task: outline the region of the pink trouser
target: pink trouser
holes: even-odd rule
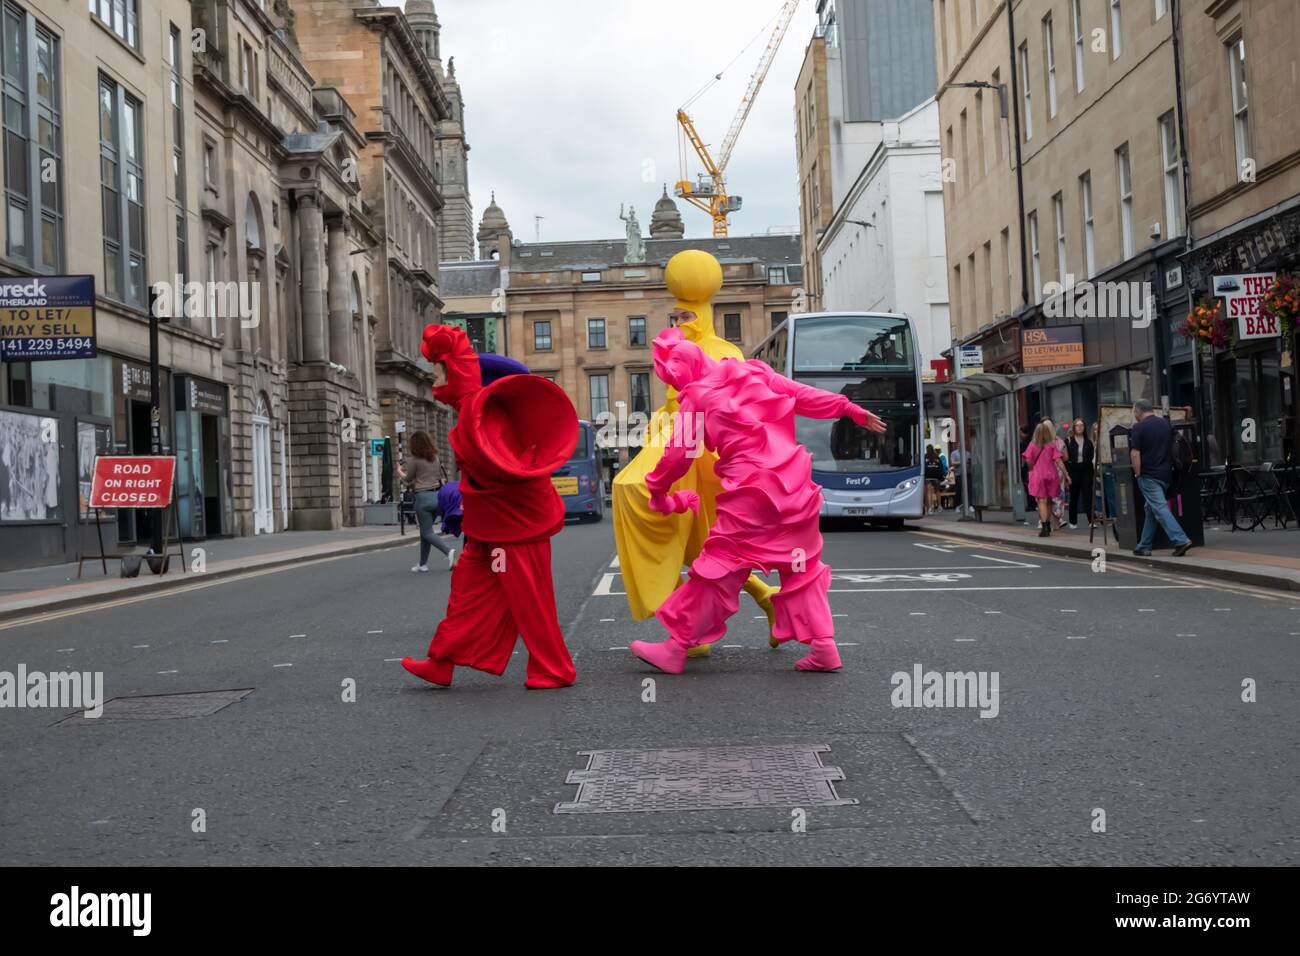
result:
[[[655,613],[674,641],[686,647],[715,642],[725,634],[727,619],[737,611],[739,594],[751,572],[749,568],[736,569],[717,579],[702,576],[692,568],[685,583],[676,589]],[[779,566],[780,590],[772,596],[776,621],[771,636],[783,641],[792,639],[804,643],[835,636],[828,598],[831,568],[817,560],[813,565],[797,572],[788,565]]]

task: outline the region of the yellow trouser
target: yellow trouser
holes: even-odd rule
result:
[[[635,620],[649,618],[681,583],[681,568],[696,559],[716,518],[716,499],[722,487],[713,470],[718,455],[703,449],[687,474],[672,487],[673,491],[692,489],[700,496],[699,516],[689,512],[665,516],[650,510],[646,478],[658,464],[671,434],[670,415],[656,413],[642,449],[614,479],[612,499],[616,545],[629,608]],[[776,590],[751,573],[743,589],[758,602],[765,603]],[[657,430],[659,438],[651,440]]]

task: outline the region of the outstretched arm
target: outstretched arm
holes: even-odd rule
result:
[[[842,394],[831,392],[800,383],[767,369],[770,383],[774,389],[790,396],[795,399],[795,414],[816,419],[834,419],[847,416],[859,425],[873,432],[886,432],[886,425],[879,417],[855,404]]]
[[[689,471],[700,435],[696,434],[694,429],[685,427],[685,422],[695,422],[695,412],[692,405],[682,399],[669,442],[659,462],[645,481],[650,494],[649,506],[653,510],[666,515],[685,511],[689,508],[698,514],[699,502],[698,495],[692,491],[684,491],[668,495],[668,489]]]

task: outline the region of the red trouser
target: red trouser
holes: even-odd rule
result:
[[[471,539],[452,571],[450,595],[446,615],[440,623],[429,648],[429,657],[445,660],[500,676],[508,666],[517,638],[521,637],[528,651],[527,678],[556,679],[571,684],[576,678],[576,671],[559,627],[551,571],[550,539],[514,544],[497,544]]]

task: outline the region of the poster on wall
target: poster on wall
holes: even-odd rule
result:
[[[95,288],[93,276],[0,276],[0,358],[7,360],[50,360],[92,358],[96,356],[95,321]]]
[[[60,467],[59,424],[58,419],[0,410],[0,521],[35,521],[61,519],[59,479]]]

